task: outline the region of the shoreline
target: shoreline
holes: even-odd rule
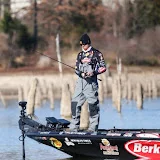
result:
[[[59,73],[58,66],[54,66],[52,67],[46,67],[42,68],[34,67],[27,67],[17,68],[5,69],[7,70],[0,69],[0,76],[3,75],[1,76],[10,75],[15,75],[13,74],[22,75],[27,75],[25,74],[30,75],[35,74],[39,75],[52,74],[57,74]],[[123,66],[122,64],[122,72],[126,72],[127,71],[129,73],[139,73],[146,72],[144,73],[151,72],[160,73],[160,66],[153,67],[145,66]],[[63,71],[63,74],[74,73],[74,70],[70,68],[64,66],[62,67]],[[111,65],[109,68],[110,72],[116,72],[117,66],[115,65]]]
[[[27,101],[27,95],[32,82],[34,78],[38,79],[40,93],[44,99],[48,97],[48,93],[50,89],[50,86],[53,85],[54,86],[54,90],[53,94],[55,99],[60,99],[62,94],[62,88],[64,84],[68,84],[71,88],[71,94],[73,94],[74,90],[75,83],[77,78],[77,75],[72,71],[74,70],[64,70],[63,78],[61,80],[60,76],[59,72],[58,72],[51,67],[47,68],[45,68],[36,70],[36,67],[32,70],[27,68],[26,70],[11,70],[7,72],[1,72],[0,70],[0,99],[4,101],[8,99],[12,99],[12,98],[16,99],[20,102],[19,93],[20,88],[23,93],[23,99],[21,98],[23,100]],[[143,71],[143,68],[136,67],[136,68],[123,69],[122,74],[122,88],[126,88],[127,81],[130,81],[132,86],[132,91],[130,92],[135,92],[136,83],[140,83],[142,84],[144,89],[145,89],[145,96],[152,96],[153,88],[151,87],[155,87],[152,83],[154,80],[154,85],[156,85],[157,89],[157,96],[160,96],[160,68],[145,68],[145,71]],[[101,89],[101,84],[103,84],[103,92],[107,92],[107,97],[113,97],[112,92],[112,86],[117,75],[117,71],[111,69],[111,75],[109,76],[106,74],[99,75],[99,78],[102,79],[102,82],[103,83],[99,82],[100,86],[100,91]]]

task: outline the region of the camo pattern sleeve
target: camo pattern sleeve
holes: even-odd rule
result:
[[[80,77],[81,77],[81,73],[82,73],[79,68],[79,66],[81,62],[81,60],[82,52],[80,52],[77,56],[75,68],[75,73]]]
[[[106,71],[106,66],[104,58],[102,53],[97,50],[95,51],[96,53],[96,58],[97,62],[95,68],[95,73],[93,73],[97,75],[102,73]]]

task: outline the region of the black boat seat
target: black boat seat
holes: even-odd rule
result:
[[[67,128],[70,123],[68,120],[62,119],[57,119],[54,117],[46,117],[47,125],[51,127],[58,128]]]
[[[47,124],[50,124],[57,125],[58,123],[57,119],[54,117],[46,117]]]
[[[66,125],[66,127],[71,123],[67,120],[63,119],[58,119],[58,122],[65,127]]]

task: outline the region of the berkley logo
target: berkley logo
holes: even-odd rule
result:
[[[160,141],[148,140],[132,140],[128,142],[125,145],[125,149],[130,153],[135,156],[139,157],[140,158],[144,158],[157,160],[160,159]]]

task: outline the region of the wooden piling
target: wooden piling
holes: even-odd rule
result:
[[[148,82],[148,97],[152,97],[152,84],[150,80]]]
[[[158,91],[156,82],[153,78],[151,82],[152,86],[152,97],[155,98],[158,96]]]
[[[132,91],[132,100],[138,101],[137,100],[137,86],[135,85],[140,82],[138,82],[135,84],[133,84]]]
[[[35,107],[37,108],[41,106],[42,104],[42,94],[39,84],[38,84],[36,89],[35,100]]]
[[[121,88],[121,80],[120,76],[118,76],[117,83],[117,104],[116,102],[117,106],[117,110],[120,114],[121,112],[121,91],[122,93]]]
[[[1,91],[0,92],[0,99],[4,107],[7,107],[7,105],[4,97]]]
[[[107,81],[107,73],[105,71],[102,75],[101,73],[102,77],[101,75],[102,80],[103,92],[103,96],[106,97],[107,97],[108,90]],[[104,101],[104,100],[103,99],[103,101]]]
[[[148,95],[147,96],[148,92],[147,94],[148,89],[147,86],[148,88],[147,84],[148,86],[146,79],[142,85],[143,91],[143,98],[146,98]]]
[[[122,90],[122,98],[127,99],[127,94],[128,96],[127,90],[128,92],[127,85],[127,80],[125,79],[123,83]]]
[[[136,90],[137,100],[136,98],[137,102],[137,108],[139,109],[143,109],[143,94],[142,85],[138,82],[136,85]]]
[[[112,101],[113,103],[116,107],[118,112],[120,113],[121,111],[121,92],[122,94],[121,87],[121,79],[119,75],[118,77],[114,78],[112,84]]]
[[[89,103],[85,102],[81,109],[81,113],[80,122],[80,129],[88,129],[89,125],[89,117],[88,104]]]
[[[112,101],[114,105],[116,103],[117,91],[116,79],[113,77],[112,80]]]
[[[120,75],[121,75],[122,71],[122,63],[121,58],[117,57],[117,74]]]
[[[128,94],[127,99],[130,100],[132,99],[132,90],[131,81],[129,79],[127,82],[127,90]]]
[[[62,86],[61,101],[60,115],[64,118],[69,119],[71,118],[71,92],[70,92],[68,83],[65,81],[63,81]]]
[[[47,83],[45,79],[42,79],[40,82],[40,88],[43,99],[44,100],[48,99],[47,98],[48,92],[48,88]]]
[[[75,79],[73,78],[71,78],[68,82],[71,94],[72,96],[74,94],[75,88]]]
[[[55,100],[54,93],[54,87],[53,83],[50,83],[49,88],[48,94],[48,98],[50,101],[50,108],[53,109],[54,109],[54,98]]]
[[[29,91],[27,102],[27,115],[34,115],[35,100],[36,90],[38,82],[38,79],[36,78],[35,77],[32,81],[30,90]]]
[[[103,81],[99,82],[98,86],[99,84],[99,92],[98,97],[99,95],[99,101],[101,105],[104,101],[104,92]],[[102,80],[102,76],[100,76],[101,78]]]
[[[18,102],[25,100],[24,99],[23,89],[21,85],[19,86],[18,87]]]

